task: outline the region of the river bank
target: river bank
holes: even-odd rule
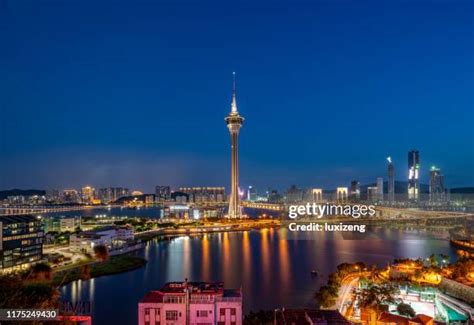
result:
[[[62,286],[79,279],[86,280],[103,276],[127,272],[144,266],[147,262],[147,260],[141,257],[132,255],[119,255],[110,257],[107,261],[101,262],[94,262],[89,264],[85,264],[69,269],[56,272],[53,275],[53,284]]]

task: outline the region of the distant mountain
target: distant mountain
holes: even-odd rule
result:
[[[0,191],[0,200],[6,199],[7,197],[12,196],[16,196],[20,195],[27,196],[31,196],[36,195],[41,196],[46,194],[46,191],[44,190],[30,189],[26,190],[16,189],[12,189],[10,190],[4,190]]]

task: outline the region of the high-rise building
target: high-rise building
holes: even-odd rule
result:
[[[189,197],[189,202],[200,203],[218,203],[225,202],[226,197],[225,194],[225,187],[180,187],[179,191],[188,195]]]
[[[377,200],[382,201],[383,201],[384,186],[384,182],[382,177],[378,177],[377,180]]]
[[[155,189],[156,200],[159,201],[169,201],[171,198],[171,190],[170,186],[156,186]]]
[[[248,187],[247,196],[247,200],[253,202],[255,202],[257,199],[257,193],[256,189],[252,186],[250,186]]]
[[[360,182],[356,180],[352,180],[354,181],[351,181],[350,192],[350,198],[353,200],[359,200],[360,198]]]
[[[429,191],[430,201],[435,202],[445,201],[446,199],[446,193],[444,185],[444,177],[441,173],[441,169],[434,167],[436,166],[432,166],[430,170],[430,176]]]
[[[277,190],[273,189],[269,189],[268,192],[267,198],[267,202],[272,203],[281,203],[283,200],[283,196],[279,194]]]
[[[294,203],[303,201],[304,195],[304,191],[296,186],[297,185],[293,185],[287,190],[286,197],[286,202],[289,203]]]
[[[61,191],[54,189],[50,189],[46,191],[46,200],[49,202],[56,204],[61,202]]]
[[[62,203],[65,203],[76,204],[81,202],[81,198],[77,190],[73,189],[65,189],[67,190],[63,190],[61,200]]]
[[[391,157],[387,157],[388,165],[387,169],[388,173],[388,181],[387,185],[388,187],[387,194],[388,192],[388,196],[387,198],[389,202],[394,202],[395,200],[395,175],[394,166]]]
[[[313,188],[312,190],[311,188],[311,192],[312,198],[311,196],[311,201],[315,202],[319,202],[323,201],[323,190],[320,188]]]
[[[408,179],[408,200],[418,201],[420,193],[419,182],[419,176],[420,164],[419,151],[413,150],[408,153],[408,172],[409,170]]]
[[[372,202],[377,200],[378,194],[378,188],[373,186],[367,188],[367,200]]]
[[[16,216],[0,216],[0,273],[20,270],[28,267],[37,262],[42,261],[42,254],[44,231],[42,221],[35,217],[28,215],[20,215]]]
[[[346,187],[337,187],[336,190],[336,201],[344,202],[345,201],[348,199],[348,188]]]
[[[231,218],[238,218],[242,217],[239,200],[239,177],[238,154],[238,138],[240,129],[243,123],[244,119],[239,113],[237,109],[236,96],[235,75],[234,71],[233,78],[233,90],[231,107],[231,111],[225,119],[230,134],[231,142],[231,192],[229,200],[228,217]]]
[[[106,187],[108,188],[103,188],[99,189],[98,195],[101,202],[105,204],[114,202],[119,199],[123,197],[126,197],[130,195],[129,189],[128,188],[116,187]]]
[[[95,189],[89,186],[88,186],[81,188],[81,198],[83,203],[92,203],[93,199],[94,201],[95,193]]]
[[[155,324],[208,324],[231,325],[242,325],[242,293],[240,289],[224,289],[223,282],[185,282],[171,282],[167,283],[159,290],[149,292],[142,298],[138,305],[138,325]]]

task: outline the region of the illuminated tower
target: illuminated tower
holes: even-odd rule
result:
[[[239,115],[237,108],[236,95],[235,72],[233,74],[233,91],[232,96],[231,111],[225,120],[230,133],[231,143],[231,193],[229,201],[228,218],[241,218],[241,213],[239,201],[239,183],[238,160],[238,141],[239,131],[243,123],[244,119],[243,117]]]
[[[388,185],[387,183],[388,189],[388,201],[391,202],[395,201],[395,191],[394,166],[391,157],[387,157],[388,165]]]
[[[408,200],[419,201],[419,170],[420,168],[419,153],[417,150],[413,150],[408,153],[408,166],[409,170],[408,181]]]

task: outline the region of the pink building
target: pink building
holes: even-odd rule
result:
[[[172,282],[166,283],[160,290],[148,292],[138,304],[138,325],[242,325],[242,294],[240,289],[224,289],[222,282],[185,282]]]

